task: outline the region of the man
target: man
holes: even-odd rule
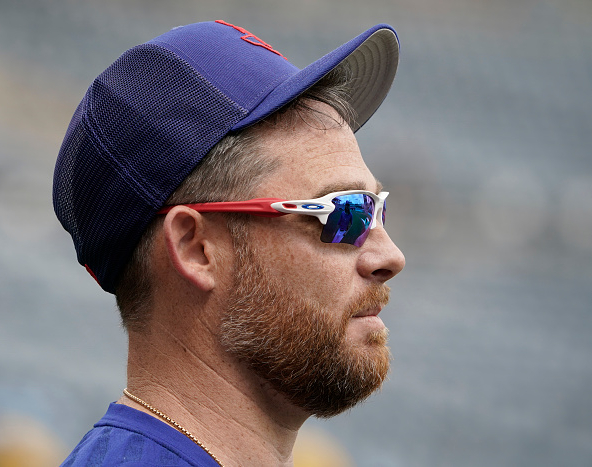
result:
[[[340,218],[338,222],[338,232],[336,236],[336,240],[340,242],[342,241],[344,236],[349,230],[353,221],[353,217],[351,213],[350,204],[352,204],[348,201],[346,201],[344,209],[341,212]]]
[[[73,237],[79,260],[105,291],[115,294],[129,338],[128,388],[74,450],[63,465],[129,465],[254,466],[291,465],[291,452],[299,428],[309,416],[330,417],[353,406],[379,388],[388,371],[387,331],[377,315],[388,300],[386,281],[403,269],[405,259],[383,229],[385,193],[363,161],[353,134],[381,104],[392,82],[398,62],[398,40],[390,26],[378,25],[300,71],[269,45],[242,28],[220,21],[182,26],[126,52],[93,82],[73,117],[58,158],[54,182],[54,206],[59,219]],[[347,243],[326,233],[338,230],[328,215],[344,202],[365,215],[367,228]]]

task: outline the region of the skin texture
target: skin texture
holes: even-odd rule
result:
[[[319,241],[321,224],[310,216],[289,215],[274,219],[254,218],[249,222],[250,256],[243,254],[242,265],[222,214],[201,214],[183,206],[177,206],[167,214],[161,231],[157,233],[152,260],[155,277],[154,308],[146,333],[129,332],[128,385],[130,391],[168,415],[194,434],[226,465],[291,465],[293,445],[299,428],[312,413],[327,416],[343,410],[341,406],[323,414],[319,407],[305,406],[302,395],[296,397],[264,371],[254,371],[253,361],[230,346],[227,327],[229,311],[240,309],[242,292],[235,289],[246,264],[255,264],[264,275],[252,276],[259,281],[269,278],[267,290],[288,289],[292,297],[305,297],[318,313],[313,321],[322,323],[322,327],[339,335],[338,346],[345,354],[357,356],[368,362],[385,360],[385,328],[377,314],[386,300],[387,291],[383,283],[403,269],[404,257],[381,226],[373,229],[361,249],[347,244],[326,244]],[[362,189],[378,192],[381,188],[363,161],[353,133],[348,127],[336,124],[336,112],[323,104],[317,104],[320,110],[334,116],[310,123],[296,118],[293,125],[264,126],[257,129],[264,155],[280,160],[280,167],[255,189],[254,197],[274,197],[288,199],[309,199],[339,190]],[[376,389],[386,374],[384,368],[368,390]],[[123,397],[119,402],[143,411],[139,405]],[[252,300],[250,313],[255,317],[257,302]],[[311,309],[303,309],[305,316]],[[291,328],[284,324],[284,332]]]

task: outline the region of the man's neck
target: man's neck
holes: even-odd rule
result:
[[[292,465],[292,450],[298,430],[307,417],[304,412],[296,408],[243,365],[224,352],[207,332],[196,339],[185,342],[161,329],[159,333],[153,333],[148,337],[131,333],[128,363],[128,385],[129,391],[174,420],[192,434],[219,459],[224,466],[243,465]],[[137,402],[123,396],[118,402],[157,416]],[[196,341],[200,344],[199,352],[192,348]]]

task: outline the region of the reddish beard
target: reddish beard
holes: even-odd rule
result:
[[[330,417],[347,410],[366,398],[381,386],[389,370],[390,353],[387,345],[388,329],[368,334],[366,343],[356,344],[347,340],[346,329],[350,319],[360,311],[383,306],[388,302],[389,288],[383,284],[376,284],[352,301],[340,317],[336,317],[336,311],[293,293],[289,287],[281,284],[267,273],[250,247],[243,247],[237,258],[233,292],[230,297],[228,309],[222,320],[222,341],[226,348],[295,405],[318,417]]]

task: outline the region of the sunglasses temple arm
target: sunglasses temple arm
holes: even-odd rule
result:
[[[241,213],[263,217],[279,217],[287,214],[276,210],[271,205],[272,203],[285,201],[286,200],[275,198],[259,198],[246,201],[228,202],[197,203],[191,204],[181,204],[198,212],[218,212]],[[176,206],[165,206],[156,213],[159,214],[166,214]]]

